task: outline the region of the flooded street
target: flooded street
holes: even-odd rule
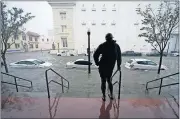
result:
[[[87,56],[76,56],[64,57],[48,54],[49,53],[44,51],[43,53],[39,52],[17,53],[11,54],[7,54],[7,63],[10,64],[10,63],[25,59],[31,58],[32,59],[39,59],[50,62],[53,64],[50,68],[54,69],[57,72],[65,78],[70,82],[70,88],[67,94],[64,94],[71,97],[97,97],[101,96],[100,85],[100,78],[98,72],[98,70],[92,70],[91,74],[89,76],[88,74],[88,70],[76,69],[67,69],[66,70],[65,65],[68,61],[72,61],[83,58],[83,59],[87,59]],[[143,57],[123,57],[122,60],[122,85],[121,94],[129,94],[133,96],[139,96],[144,95],[146,82],[154,79],[157,75],[157,71],[150,71],[130,70],[125,68],[124,65],[125,62],[132,58],[144,58],[149,59],[157,63],[159,62],[159,57],[146,57],[141,56]],[[9,73],[17,76],[23,78],[30,80],[33,82],[33,92],[46,92],[45,70],[49,68],[26,69],[14,68],[9,68]],[[178,72],[178,57],[163,57],[163,65],[167,66],[168,70],[164,71],[161,71],[161,76],[163,76],[174,73]],[[53,83],[51,84],[50,85],[50,91],[55,93],[57,92],[61,92],[61,86]],[[59,77],[50,71],[48,74],[49,80],[49,81],[53,79],[59,82],[61,81]],[[177,85],[169,87],[162,88],[162,93],[171,88],[176,90],[172,90],[173,92],[174,93],[178,93],[178,85],[176,86]],[[178,81],[178,76],[174,76],[173,79],[165,79],[162,84],[167,83],[165,84],[176,82]],[[13,78],[7,77],[8,76],[3,76],[3,80],[5,80],[9,82],[14,82]],[[157,82],[149,84],[149,86],[158,86],[160,82]],[[19,84],[23,84],[28,85],[30,85],[23,81],[18,81]],[[118,74],[113,78],[113,82],[117,80],[118,80]],[[27,91],[25,88],[19,87],[20,92],[21,91]],[[117,93],[118,89],[116,84],[114,91],[116,93]],[[156,91],[157,93],[158,89],[154,89],[150,92]],[[13,90],[13,87],[15,90],[15,86],[11,86]],[[93,60],[92,57],[91,60]]]

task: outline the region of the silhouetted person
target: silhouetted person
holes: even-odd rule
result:
[[[110,119],[110,111],[112,107],[112,99],[105,110],[105,102],[102,102],[102,104],[100,110],[100,114],[99,119],[106,118],[106,119]]]
[[[106,88],[106,82],[107,80],[108,84],[110,92],[110,98],[113,99],[113,87],[112,83],[110,79],[112,75],[113,70],[115,65],[116,59],[117,61],[117,68],[120,69],[121,61],[121,51],[119,46],[113,38],[112,34],[110,33],[109,33],[105,36],[106,42],[103,43],[99,45],[93,56],[96,65],[99,66],[99,72],[101,79],[101,88],[103,96],[103,101],[107,100],[106,99],[106,94],[105,96]],[[102,56],[100,60],[99,59],[100,53]]]

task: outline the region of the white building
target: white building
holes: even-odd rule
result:
[[[40,35],[37,33],[29,31],[27,33],[20,31],[19,36],[18,34],[17,38],[12,37],[8,40],[8,44],[7,44],[9,48],[8,48],[7,52],[27,52],[34,51],[47,50],[51,50],[52,48],[52,47],[54,40],[53,42],[53,37],[51,36],[50,38],[43,35]]]
[[[89,28],[91,32],[91,46],[96,49],[98,45],[105,41],[105,35],[109,32],[113,34],[114,38],[121,47],[121,50],[124,51],[132,48],[138,51],[145,50],[142,52],[148,52],[151,50],[151,46],[146,42],[142,39],[137,37],[139,32],[136,30],[139,30],[141,26],[139,25],[138,27],[133,24],[137,21],[141,20],[138,16],[135,10],[140,2],[135,4],[130,2],[126,3],[121,1],[87,1],[78,1],[72,0],[70,1],[62,0],[58,1],[52,0],[48,2],[51,6],[53,11],[54,36],[56,51],[57,53],[59,48],[61,50],[66,50],[78,49],[78,52],[83,53],[81,52],[86,52],[88,44],[88,39],[87,32]],[[134,44],[137,47],[133,48]],[[126,10],[126,15],[124,11],[122,10]],[[149,4],[147,2],[143,4]],[[153,4],[157,4],[157,2]],[[126,21],[126,23],[123,22]]]
[[[113,34],[115,38],[119,37],[117,32],[120,25],[118,22],[120,18],[116,16],[119,14],[118,4],[112,3],[114,2],[107,4],[103,4],[103,2],[96,3],[92,4],[93,2],[91,4],[84,2],[70,2],[66,1],[62,2],[52,2],[52,1],[48,3],[52,6],[53,11],[54,29],[54,37],[56,50],[60,49],[61,50],[67,50],[65,49],[72,50],[77,49],[80,51],[78,52],[86,51],[87,47],[87,30],[90,29],[91,33],[91,46],[95,47],[96,49],[97,45],[103,42],[105,38],[105,34],[109,32],[113,33]]]
[[[179,51],[179,33],[177,32],[175,32],[171,34],[170,39],[167,44],[166,49],[165,47],[165,52],[171,53],[173,51]]]
[[[39,46],[40,50],[49,50],[54,49],[52,47],[53,43],[53,39],[43,35],[41,35],[39,41]]]
[[[17,37],[16,38],[13,36],[10,37],[7,43],[7,47],[8,47],[7,51],[8,53],[15,52],[24,52],[25,48],[24,50],[23,44],[23,40],[26,39],[26,34],[24,32],[20,31],[19,32],[19,33]]]
[[[54,33],[55,49],[53,52],[56,53],[61,51],[65,51],[74,50],[75,48],[74,44],[73,27],[73,21],[74,9],[75,3],[68,3],[54,2],[50,2],[48,3],[52,6],[53,14],[53,20],[54,30],[53,28]]]

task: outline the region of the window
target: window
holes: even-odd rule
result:
[[[112,11],[116,11],[115,5],[114,3]]]
[[[97,24],[93,21],[92,24],[93,26]]]
[[[20,47],[20,45],[16,43],[15,46],[16,49]]]
[[[145,61],[137,61],[137,63],[143,65],[147,65],[147,62]]]
[[[157,65],[157,64],[151,61],[147,61],[147,64],[150,65]]]
[[[37,38],[35,38],[35,41],[37,41]]]
[[[33,49],[33,44],[30,44],[29,47],[31,49]]]
[[[7,48],[10,48],[10,43],[7,43]]]
[[[44,61],[38,60],[36,60],[32,61],[36,64],[41,64],[46,63]]]
[[[114,20],[111,24],[113,26],[117,25],[116,24]]]
[[[104,21],[100,24],[105,25],[106,25],[106,23]]]
[[[60,12],[60,14],[61,20],[65,20],[66,18],[66,12]]]
[[[23,64],[30,65],[34,65],[34,63],[30,61],[22,61],[15,63],[18,64]]]
[[[133,61],[134,60],[129,60],[128,62],[130,65]]]
[[[22,36],[22,40],[26,40],[26,35],[24,33]]]
[[[67,40],[67,38],[61,38],[62,43],[63,47],[68,47]]]
[[[29,37],[29,41],[32,41],[32,37],[30,35]]]
[[[52,48],[54,50],[55,50],[55,46],[53,41]]]
[[[86,8],[84,8],[84,3],[81,10],[82,11],[86,11]]]
[[[105,5],[104,3],[102,10],[102,11],[106,11]]]
[[[88,64],[92,65],[92,63],[88,61],[75,61],[74,65],[75,64],[80,65],[90,65]]]
[[[63,33],[64,31],[65,33],[66,25],[61,25],[62,31]]]
[[[35,47],[38,48],[38,44],[36,44]]]
[[[19,35],[17,34],[16,34],[12,37],[14,37],[14,40],[18,40],[19,39]]]
[[[49,40],[50,39],[47,39],[47,43]]]
[[[44,39],[41,40],[44,42]]]
[[[83,21],[82,25],[86,25],[85,21],[84,23]]]
[[[94,7],[94,3],[93,6],[92,11],[96,11],[96,8]]]

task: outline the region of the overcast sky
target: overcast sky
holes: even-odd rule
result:
[[[23,12],[30,12],[36,17],[31,20],[25,25],[24,26],[26,29],[31,31],[34,32],[38,33],[42,35],[47,35],[48,30],[53,29],[53,20],[52,9],[50,5],[49,6],[48,2],[43,1],[39,2],[29,2],[27,1],[23,2],[19,2],[17,1],[13,2],[9,1],[11,2],[4,2],[6,3],[8,8],[17,7],[17,8],[21,8],[25,11]]]
[[[31,2],[27,2],[29,1],[24,2],[20,2],[16,1],[14,2],[8,1],[10,2],[4,2],[7,4],[8,8],[16,7],[21,8],[26,12],[31,12],[32,14],[32,15],[36,16],[36,17],[29,21],[24,27],[25,27],[27,31],[32,31],[38,33],[42,35],[47,35],[49,30],[53,29],[53,18],[52,9],[48,2],[43,1],[41,2],[35,2],[37,1]],[[153,7],[158,7],[156,6],[160,3],[156,1],[152,2],[136,2],[129,1],[127,2],[123,2],[120,9],[122,17],[122,23],[122,24],[126,24],[129,25],[129,21],[132,21],[132,24],[136,22],[138,17],[136,13],[133,11],[135,11],[135,7],[140,3],[141,3],[142,8],[144,5],[151,4],[152,4]],[[131,35],[128,33],[135,34],[136,30],[130,28],[127,33],[127,30],[121,31],[124,37],[123,39],[128,40],[131,42],[134,42],[130,45],[136,44],[138,47],[139,45],[138,49],[145,44],[146,44],[145,42],[141,40],[138,41],[137,38],[132,35],[132,38]],[[129,20],[125,19],[123,19],[124,16],[129,16]],[[124,49],[128,50],[129,48],[124,47]],[[135,39],[137,40],[134,40]]]

